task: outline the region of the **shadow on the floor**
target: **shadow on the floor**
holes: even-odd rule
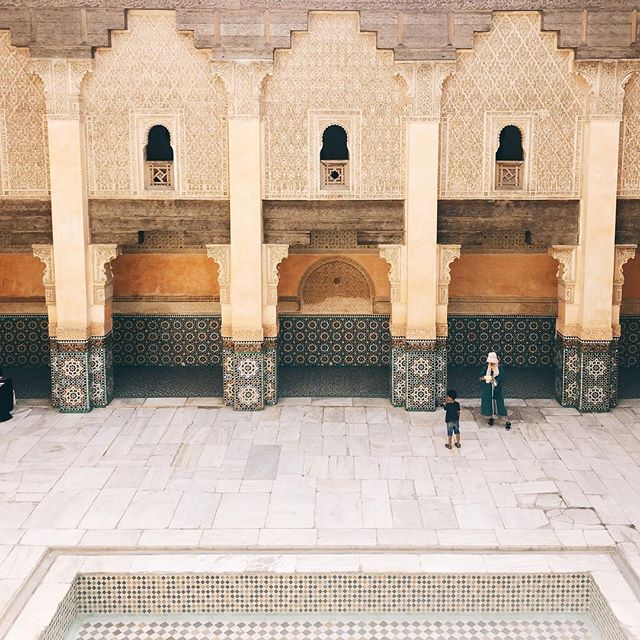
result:
[[[278,371],[279,397],[374,397],[389,398],[389,378],[390,374],[388,366],[375,367],[357,366],[281,366]]]
[[[46,365],[40,366],[6,366],[2,368],[4,375],[13,379],[13,385],[17,399],[49,399],[51,396],[51,378],[50,367]]]
[[[628,367],[619,369],[618,398],[625,399],[640,398],[640,367]]]
[[[115,397],[129,398],[158,397],[222,397],[222,366],[123,366],[119,365],[114,367],[114,391]]]
[[[550,367],[506,367],[504,375],[504,393],[506,398],[531,399],[555,398],[554,379],[554,369]],[[448,370],[448,381],[447,386],[456,390],[460,398],[473,398],[480,397],[481,392],[480,373],[482,366],[450,366]]]

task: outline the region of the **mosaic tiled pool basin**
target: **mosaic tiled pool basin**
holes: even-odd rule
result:
[[[446,640],[598,640],[623,640],[627,638],[590,573],[450,574],[196,574],[78,574],[52,621],[40,636],[41,640],[311,640],[414,640],[430,638]]]

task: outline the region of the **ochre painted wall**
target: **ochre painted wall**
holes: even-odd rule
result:
[[[504,254],[464,254],[451,265],[451,281],[449,292],[450,298],[511,298],[520,297],[524,299],[540,298],[557,298],[557,262],[549,256],[538,254]]]
[[[292,254],[279,265],[279,277],[278,296],[298,296],[300,280],[310,266],[319,261],[331,258],[343,257],[357,263],[364,268],[374,285],[376,299],[389,299],[390,291],[388,276],[389,264],[377,256],[369,254]]]
[[[160,296],[194,297],[219,295],[217,264],[212,259],[200,254],[126,254],[117,258],[112,264],[114,279],[114,297]]]
[[[0,254],[0,298],[45,298],[43,279],[44,265],[39,259],[27,254]]]
[[[623,292],[623,302],[633,298],[640,298],[640,255],[635,255],[637,256],[625,264],[623,268],[624,279]]]

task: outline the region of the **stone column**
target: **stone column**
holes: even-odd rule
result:
[[[45,302],[47,310],[48,322],[48,329],[50,345],[51,378],[52,390],[51,398],[52,406],[58,408],[60,404],[56,378],[53,374],[54,369],[53,362],[55,351],[55,340],[57,321],[55,289],[55,275],[54,254],[53,245],[44,245],[34,244],[32,247],[33,255],[37,258],[44,264],[43,281],[45,292]]]
[[[91,68],[91,60],[55,59],[33,59],[32,70],[43,79],[46,101],[50,173],[56,318],[55,332],[52,336],[52,360],[53,400],[62,411],[69,412],[89,411],[95,405],[103,405],[109,398],[106,377],[96,374],[93,380],[91,350],[94,343],[100,352],[108,348],[110,322],[91,323],[96,313],[92,287],[92,259],[85,178],[84,133],[81,112],[80,86],[84,76]]]
[[[263,287],[263,321],[265,362],[264,366],[265,380],[265,405],[273,405],[277,403],[278,395],[278,383],[277,379],[278,367],[278,334],[279,330],[277,314],[278,290],[279,275],[278,266],[288,255],[288,245],[278,244],[263,244],[263,253],[262,277]]]
[[[394,338],[392,346],[392,374],[393,402],[399,404],[400,394],[404,392],[404,407],[410,410],[434,410],[443,399],[446,385],[446,336],[437,336],[438,264],[437,224],[440,121],[440,107],[442,83],[452,70],[450,63],[422,63],[398,63],[398,73],[404,78],[412,105],[412,113],[408,121],[405,217],[404,273],[406,277],[405,332],[404,341]],[[399,381],[399,377],[404,379],[404,391]]]
[[[573,308],[564,310],[568,315],[557,326],[557,376],[556,390],[562,405],[575,407],[581,411],[607,411],[615,404],[617,360],[617,341],[613,335],[612,289],[614,272],[615,230],[620,125],[625,84],[633,70],[631,63],[611,61],[577,63],[577,71],[587,80],[589,87],[588,111],[583,130],[582,174],[580,206],[580,243],[575,250],[575,276]]]
[[[112,316],[113,275],[110,263],[121,254],[120,248],[115,244],[90,244],[91,272],[89,318],[90,322],[89,353],[91,400],[93,407],[104,407],[113,399],[114,391]]]
[[[262,173],[260,103],[260,90],[262,81],[271,68],[270,62],[240,62],[226,63],[216,62],[214,68],[226,82],[229,98],[228,136],[229,158],[230,230],[231,235],[229,269],[230,277],[230,303],[232,308],[231,343],[227,345],[223,366],[228,389],[227,400],[237,410],[261,410],[269,400],[265,382],[270,360],[265,353],[263,322],[263,296],[262,273],[263,266],[262,231]]]
[[[624,274],[623,268],[626,263],[635,257],[637,246],[636,244],[622,244],[615,246],[614,273],[613,284],[612,307],[612,326],[613,340],[618,344],[621,337],[621,332],[620,315],[623,296]],[[619,365],[618,358],[616,357],[613,372],[611,386],[611,401],[613,406],[617,403],[618,381],[618,371]],[[618,352],[616,348],[616,356],[618,355]]]

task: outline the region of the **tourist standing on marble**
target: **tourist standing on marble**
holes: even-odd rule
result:
[[[480,378],[482,391],[481,392],[481,415],[489,417],[488,425],[493,427],[494,421],[494,416],[507,417],[507,411],[505,406],[502,385],[504,380],[503,373],[500,369],[499,362],[499,358],[496,353],[492,351],[487,355],[486,362],[486,368],[483,368]],[[504,425],[508,431],[511,427],[511,423],[507,420]]]
[[[456,401],[457,393],[454,389],[448,389],[446,400],[443,406],[445,410],[445,420],[447,427],[447,432],[448,440],[445,446],[449,449],[452,449],[452,440],[454,433],[456,437],[455,445],[457,448],[461,448],[460,437],[460,427],[459,423],[460,415],[460,404]]]

